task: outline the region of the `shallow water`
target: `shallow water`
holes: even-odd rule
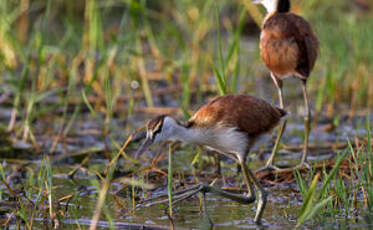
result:
[[[100,128],[96,122],[82,122],[76,125],[72,132],[71,139],[58,144],[55,154],[51,156],[53,176],[53,195],[57,199],[73,193],[80,195],[72,202],[68,203],[64,202],[60,203],[61,210],[68,210],[60,219],[62,223],[61,229],[76,229],[76,222],[83,226],[89,225],[97,202],[98,188],[95,182],[97,178],[92,172],[102,172],[108,163],[103,154],[105,147],[113,147],[113,139],[100,137]],[[255,229],[259,227],[252,222],[255,214],[256,204],[244,205],[212,195],[207,195],[207,215],[200,211],[200,201],[197,195],[174,206],[174,223],[177,229]],[[166,205],[157,205],[149,207],[132,209],[131,189],[125,188],[120,182],[113,182],[109,191],[105,205],[105,209],[112,219],[112,223],[116,229],[169,229],[170,221],[165,213]],[[223,159],[222,166],[223,177],[216,175],[214,166],[212,165],[213,157],[203,154],[203,160],[204,164],[195,169],[191,164],[197,150],[192,146],[183,146],[174,151],[174,160],[175,178],[186,177],[182,180],[186,187],[191,186],[194,180],[193,171],[199,173],[199,179],[206,183],[210,183],[217,178],[216,185],[239,186],[240,177],[236,177],[236,167],[232,161]],[[263,228],[280,229],[289,229],[294,228],[302,200],[295,183],[265,187],[269,194],[268,201],[263,218]],[[325,119],[321,119],[317,126],[313,128],[309,141],[314,145],[329,143],[344,143],[349,138],[366,137],[365,122],[365,117],[357,117],[350,121],[345,121],[331,130],[323,128],[332,121]],[[303,228],[330,229],[366,229],[373,228],[373,223],[369,222],[371,218],[363,208],[357,216],[346,219],[337,210],[335,215],[317,217],[314,222],[308,222]],[[11,181],[11,186],[17,187],[27,176],[28,170],[40,167],[41,157],[27,153],[29,146],[19,142],[15,148],[18,152],[2,155],[2,160],[6,175],[9,175],[18,163],[12,163],[9,159],[18,159],[28,162],[23,174],[18,175],[20,181]],[[290,116],[287,129],[283,141],[288,146],[294,146],[302,143],[303,122],[301,117]],[[249,155],[250,166],[253,171],[263,166],[273,144],[272,140],[260,148],[259,155],[254,153]],[[301,150],[293,151],[282,149],[278,155],[277,161],[278,165],[295,165],[301,157]],[[321,161],[334,157],[337,153],[331,148],[315,148],[310,150],[309,161]],[[149,183],[154,183],[157,189],[153,194],[163,194],[167,192],[166,177],[151,173]],[[66,176],[73,168],[77,166],[93,147],[94,150],[85,171],[78,170],[73,180]],[[119,141],[123,139],[123,124],[115,119],[111,125],[113,138]],[[125,175],[127,170],[133,170],[133,164],[120,158],[118,171],[121,176]],[[149,166],[159,147],[155,147],[142,158],[142,167]],[[98,225],[100,229],[109,229],[110,224],[103,214]],[[51,146],[53,141],[47,138],[47,131],[44,138],[42,134],[39,140],[47,148]],[[45,223],[41,217],[36,217],[35,229],[45,229]],[[157,167],[167,172],[167,157],[157,163]],[[129,146],[127,154],[131,154],[136,150],[138,143]],[[8,213],[0,210],[0,219],[7,217]],[[143,197],[144,193],[136,190],[136,197]],[[6,194],[6,188],[1,184],[0,190]],[[28,194],[33,199],[37,198],[35,194]],[[370,116],[371,123],[373,123],[373,116]],[[127,131],[133,130],[128,127]],[[13,230],[15,225],[11,225]]]
[[[200,209],[200,200],[197,195],[187,200],[176,204],[174,208],[174,222],[177,229],[211,229],[208,227],[213,227],[213,229],[256,229],[259,227],[253,223],[253,219],[255,212],[256,204],[243,205],[208,193],[206,206],[207,210],[207,217]],[[167,229],[170,225],[170,221],[165,213],[166,205],[157,205],[148,207],[133,209],[131,207],[131,199],[121,194],[115,196],[113,192],[108,195],[107,200],[105,205],[113,219],[113,223],[116,229],[140,229],[140,225],[157,228],[156,227]],[[267,187],[266,189],[269,193],[268,200],[263,219],[263,227],[274,229],[289,229],[294,228],[296,223],[297,213],[301,204],[301,196],[295,190],[297,185],[291,184],[277,188]],[[76,179],[73,181],[62,178],[57,174],[54,178],[54,184],[57,188],[55,194],[56,197],[61,197],[69,194],[76,189],[79,185],[87,186],[79,199],[79,212],[78,216],[68,216],[63,219],[63,228],[70,229],[75,229],[77,220],[81,225],[89,225],[96,202],[97,191],[95,186],[89,186],[90,182],[85,178]],[[328,217],[324,217],[314,223],[309,222],[303,228],[311,227],[321,229],[368,229],[373,226],[364,215],[368,215],[363,210],[356,218],[352,217],[347,221],[341,214],[341,218],[337,215]],[[110,224],[103,218],[99,225],[101,229],[109,228]],[[121,187],[119,183],[114,183],[111,191],[116,191]],[[158,193],[166,193],[166,185],[159,189]],[[59,171],[61,167],[55,167],[53,171]],[[70,208],[74,208],[74,204],[70,204]],[[61,203],[62,207],[67,204]]]

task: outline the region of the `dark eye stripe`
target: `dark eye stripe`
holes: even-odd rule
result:
[[[163,120],[161,120],[159,125],[156,127],[160,127],[156,129],[153,133],[153,139],[154,139],[156,135],[160,133],[163,127]]]
[[[151,120],[147,123],[147,130],[152,133],[152,134],[151,138],[154,139],[156,135],[160,133],[162,130],[163,123],[165,118],[168,115],[162,114],[164,115],[160,115]]]

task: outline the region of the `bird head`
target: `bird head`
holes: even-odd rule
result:
[[[153,143],[158,143],[164,140],[167,140],[172,139],[174,128],[177,124],[177,122],[171,117],[167,115],[160,115],[147,122],[146,127],[146,137],[144,141],[140,147],[137,151],[135,155],[135,158],[137,158],[146,151],[149,146]]]

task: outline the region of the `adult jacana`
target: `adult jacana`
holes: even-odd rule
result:
[[[241,165],[244,181],[248,189],[248,195],[243,195],[231,193],[208,185],[198,185],[186,190],[183,194],[179,192],[174,199],[184,199],[193,195],[199,192],[207,193],[212,192],[242,203],[250,203],[254,202],[256,198],[253,185],[257,191],[259,196],[256,214],[254,219],[256,223],[260,223],[261,217],[266,204],[266,193],[245,163],[248,153],[263,143],[266,139],[270,137],[270,132],[286,114],[284,110],[272,106],[263,100],[251,96],[243,95],[225,95],[217,98],[200,108],[189,121],[184,124],[180,123],[170,116],[166,115],[159,116],[149,121],[146,126],[147,130],[146,139],[136,154],[136,158],[146,150],[149,145],[165,140],[180,141],[206,146],[237,161]]]
[[[302,89],[306,111],[304,119],[305,127],[305,132],[303,153],[300,166],[306,163],[308,144],[308,139],[310,131],[310,120],[311,116],[306,86],[307,81],[315,64],[318,55],[319,45],[318,39],[314,33],[309,23],[300,16],[290,12],[290,0],[257,0],[253,3],[264,5],[268,13],[262,25],[260,40],[260,45],[261,57],[267,67],[271,72],[271,77],[277,87],[280,103],[280,108],[284,108],[282,89],[282,80],[288,77],[294,77],[298,79],[302,82]],[[273,163],[281,137],[286,125],[285,120],[280,129],[271,155],[266,166],[274,168]]]

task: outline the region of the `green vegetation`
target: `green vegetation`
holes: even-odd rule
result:
[[[172,148],[170,144],[168,152],[168,160],[169,158],[168,167],[168,190],[169,208],[169,214],[171,218],[173,214],[172,208],[173,210],[173,206],[172,204],[173,200],[172,196],[173,180],[173,175],[172,158]]]
[[[156,81],[164,81],[171,87],[182,88],[173,94],[183,109],[190,109],[191,96],[197,92],[197,98],[201,98],[201,93],[212,90],[216,93],[239,92],[254,94],[257,79],[267,78],[268,74],[259,57],[257,27],[249,21],[247,12],[242,2],[238,1],[198,1],[162,1],[162,3],[130,0],[123,1],[111,0],[103,2],[98,0],[73,2],[57,1],[39,1],[19,0],[20,4],[6,0],[0,7],[1,16],[0,27],[0,56],[1,60],[0,70],[1,92],[11,95],[7,102],[12,103],[14,110],[10,128],[22,133],[24,139],[34,141],[32,122],[45,116],[58,108],[63,108],[65,115],[60,123],[62,128],[67,122],[66,112],[69,106],[74,106],[79,112],[82,99],[81,94],[83,90],[95,108],[106,113],[106,120],[110,120],[113,113],[128,114],[122,110],[130,110],[130,106],[117,106],[126,98],[132,98],[134,91],[131,87],[131,82],[136,81],[142,86],[136,92],[143,92],[147,106],[154,106],[154,100],[152,91],[157,89]],[[326,108],[329,112],[345,103],[352,110],[368,107],[372,108],[373,88],[369,82],[373,64],[373,46],[371,42],[373,21],[371,11],[365,12],[352,2],[346,1],[327,2],[313,0],[306,3],[294,1],[293,9],[310,20],[321,41],[321,53],[309,85],[316,101],[315,105],[318,111]],[[247,44],[247,33],[254,33],[252,45]],[[211,83],[214,75],[218,84],[216,89]],[[134,109],[143,104],[139,101],[135,101]],[[21,116],[21,122],[15,123],[16,116]]]
[[[221,1],[161,0],[80,0],[74,1],[52,0],[3,0],[0,4],[0,109],[4,109],[9,116],[1,118],[0,131],[8,128],[10,139],[32,144],[33,155],[15,148],[6,148],[16,159],[6,160],[1,155],[0,170],[0,226],[14,224],[18,228],[32,229],[45,220],[57,229],[66,217],[75,220],[73,228],[85,229],[80,219],[81,205],[86,199],[80,187],[93,185],[94,207],[83,207],[89,210],[93,221],[104,219],[108,222],[108,227],[115,229],[115,217],[105,202],[114,203],[135,216],[135,208],[139,192],[151,188],[149,176],[137,177],[133,180],[121,179],[130,187],[119,188],[127,197],[122,200],[112,194],[111,185],[117,166],[131,176],[154,170],[161,174],[163,169],[156,168],[159,156],[153,161],[151,166],[137,167],[137,162],[125,153],[129,140],[123,147],[118,141],[118,135],[124,140],[139,124],[131,124],[136,114],[158,113],[171,111],[189,117],[192,110],[206,101],[206,96],[230,93],[247,93],[266,98],[259,85],[267,85],[273,103],[277,102],[277,94],[259,55],[259,26],[263,11],[250,4],[250,0]],[[293,0],[293,10],[308,19],[317,33],[321,45],[320,56],[308,85],[315,113],[333,117],[337,126],[343,116],[373,109],[373,86],[372,82],[373,64],[373,4],[363,0],[359,1]],[[357,195],[363,194],[364,210],[373,213],[373,156],[371,138],[371,125],[367,116],[365,143],[359,148],[351,144],[338,158],[335,166],[330,172],[326,168],[319,174],[312,170],[306,178],[300,172],[296,173],[297,185],[304,200],[298,220],[298,226],[316,219],[322,222],[322,217],[318,213],[350,217],[356,209]],[[105,146],[97,150],[93,147],[83,151],[90,153],[61,154],[58,144],[69,146],[69,139],[77,136],[74,126],[83,120],[97,123]],[[72,178],[79,169],[87,167],[86,172],[89,176],[84,186],[73,184],[68,193],[59,193],[60,184],[56,184],[56,162],[64,161],[77,163],[69,166],[60,174]],[[173,165],[169,165],[168,191],[171,198],[171,190],[181,184],[184,173],[177,172],[176,160],[174,155]],[[285,82],[286,104],[295,106],[300,90]],[[197,168],[192,175],[197,176],[207,158],[198,149],[198,154],[192,153]],[[338,170],[338,164],[347,162],[350,180],[346,180]],[[19,172],[25,173],[20,183],[10,184],[7,178]],[[119,134],[114,132],[115,120],[126,121]],[[90,157],[104,154],[105,161],[97,165]],[[51,144],[44,146],[40,140],[42,135],[49,136]],[[42,124],[46,121],[53,124],[46,133]],[[125,165],[118,164],[121,156],[126,160]],[[172,204],[170,200],[169,210],[172,216]],[[318,182],[322,186],[321,191],[317,189]],[[21,154],[29,158],[20,159]]]
[[[304,199],[297,222],[297,227],[301,226],[306,220],[311,220],[317,213],[322,220],[321,216],[326,214],[333,215],[337,214],[342,215],[347,219],[352,218],[357,211],[362,207],[357,204],[357,195],[362,192],[364,197],[364,207],[372,213],[373,183],[373,155],[371,143],[370,121],[367,119],[368,144],[366,148],[364,147],[355,150],[349,141],[349,148],[337,157],[335,164],[331,171],[327,174],[325,167],[323,168],[321,188],[317,190],[317,184],[320,174],[313,177],[313,173],[312,169],[308,177],[313,179],[308,187],[298,170],[295,175],[298,187]],[[342,163],[349,166],[350,170],[350,174],[349,178],[343,177],[346,172],[339,169]],[[352,156],[346,159],[348,155]]]

